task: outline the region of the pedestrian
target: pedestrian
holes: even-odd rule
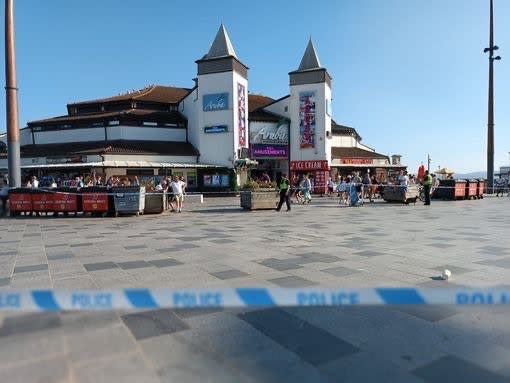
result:
[[[311,199],[311,188],[312,190],[311,182],[309,178],[308,174],[305,174],[301,185],[303,191],[304,201],[303,199],[303,204],[308,203],[310,203]]]
[[[432,176],[430,175],[428,170],[426,170],[425,173],[423,180],[424,193],[425,201],[424,205],[430,205],[430,193],[431,187],[433,180],[432,181]]]
[[[364,196],[362,197],[366,198],[368,196],[370,202],[373,202],[372,197],[372,185],[371,187],[372,182],[370,176],[370,175],[368,172],[364,174],[362,182],[363,184],[363,192]]]
[[[39,187],[39,182],[36,176],[32,176],[31,186],[34,190],[35,189]]]
[[[176,211],[180,213],[182,212],[183,191],[186,186],[187,185],[176,176],[174,176],[170,186],[174,195],[176,203]]]
[[[281,207],[285,201],[287,207],[287,211],[291,211],[290,198],[290,182],[286,174],[283,174],[279,184],[280,196],[280,200],[276,209],[276,211],[280,211]]]
[[[3,179],[0,182],[0,198],[2,202],[2,213],[0,214],[5,215],[7,212],[7,205],[9,189],[9,184],[7,175],[4,175]]]

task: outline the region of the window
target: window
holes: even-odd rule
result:
[[[158,123],[156,122],[150,122],[144,121],[143,124],[145,126],[158,126]]]
[[[113,121],[109,121],[108,124],[109,125],[118,125],[121,123],[117,120],[111,120]]]
[[[284,112],[288,112],[288,106],[285,106],[284,108]]]

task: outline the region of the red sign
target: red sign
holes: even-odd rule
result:
[[[309,171],[316,170],[329,170],[328,160],[319,160],[317,161],[291,161],[290,164],[291,171],[306,171],[311,170]]]
[[[373,164],[373,159],[369,158],[341,158],[340,162],[343,164]]]

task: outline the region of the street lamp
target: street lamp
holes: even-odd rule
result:
[[[489,73],[488,96],[488,125],[487,156],[487,194],[493,194],[494,190],[494,103],[493,64],[495,60],[501,60],[500,56],[494,56],[494,52],[498,50],[498,46],[494,45],[493,20],[493,0],[490,0],[490,18],[489,22],[490,26],[489,37],[489,47],[484,49],[484,53],[489,53]]]

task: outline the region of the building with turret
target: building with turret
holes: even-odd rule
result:
[[[361,143],[361,138],[354,128],[340,125],[333,120],[331,105],[332,97],[332,77],[320,63],[319,57],[311,40],[307,44],[303,57],[297,69],[289,72],[289,94],[278,99],[249,93],[248,67],[238,58],[225,27],[221,25],[207,53],[196,61],[197,75],[192,88],[183,88],[155,85],[111,97],[68,104],[66,115],[29,122],[21,131],[21,164],[24,175],[47,175],[69,177],[78,174],[101,174],[105,177],[116,176],[151,178],[172,174],[185,176],[191,190],[225,189],[242,182],[238,168],[250,158],[258,163],[254,173],[265,171],[275,178],[284,173],[308,173],[314,176],[316,191],[325,192],[328,177],[359,171],[377,173],[399,170],[406,167],[400,163],[392,163],[388,157]],[[0,135],[0,169],[7,167],[5,135]]]

